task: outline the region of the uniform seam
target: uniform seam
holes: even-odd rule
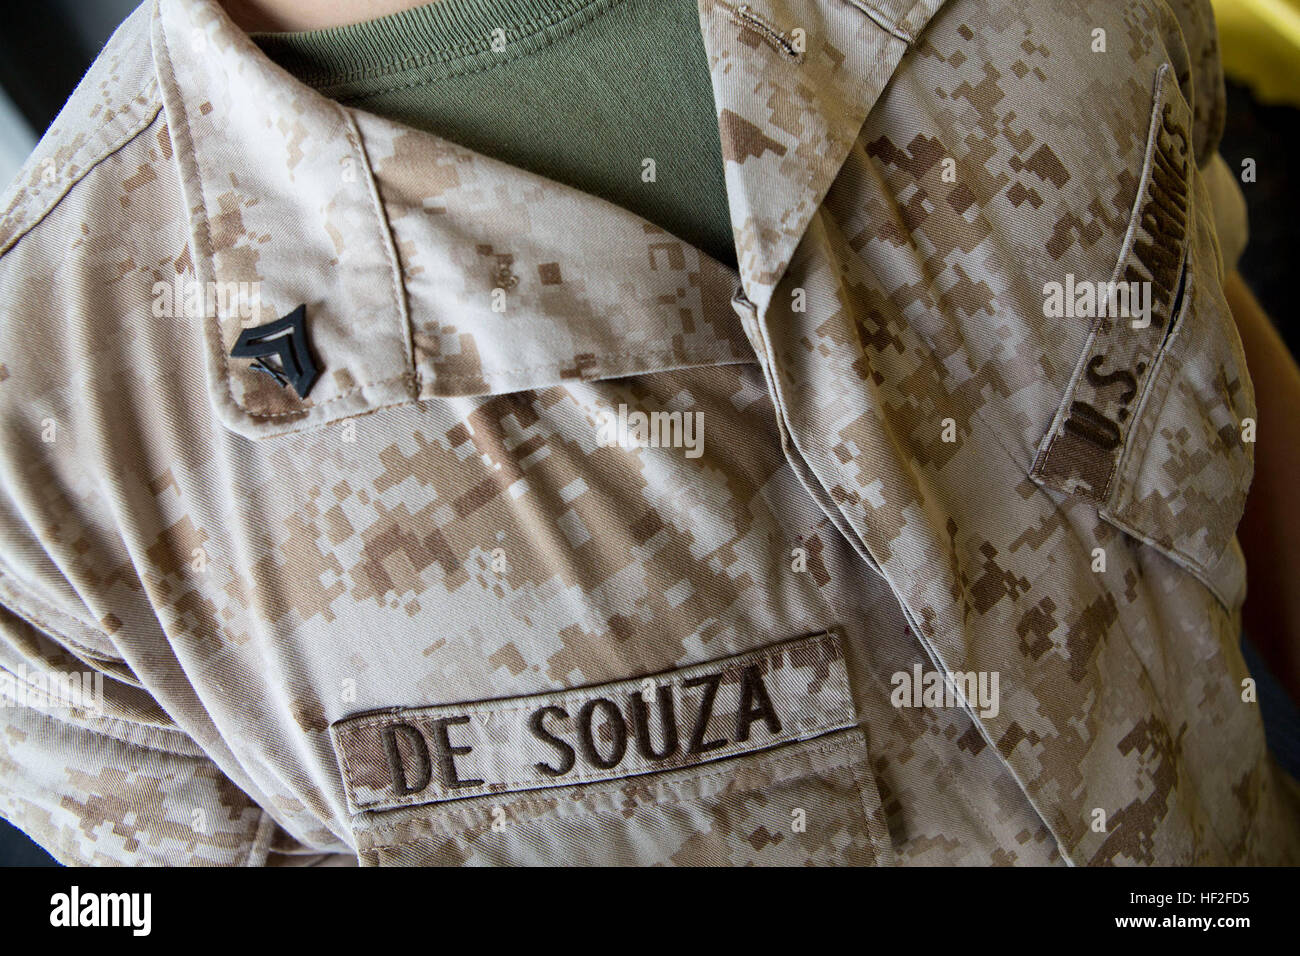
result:
[[[1126,626],[1122,615],[1117,615],[1115,623],[1124,637],[1129,651],[1140,667],[1143,675],[1154,689],[1157,685],[1145,661],[1137,649],[1138,645],[1133,635]],[[981,420],[1014,469],[1021,469],[1019,462],[997,433],[984,418],[980,411],[976,411],[975,416]],[[1153,694],[1152,699],[1159,708],[1159,714],[1166,727],[1173,729],[1175,725],[1162,697]],[[1112,593],[1110,588],[1102,586],[1096,579],[1099,575],[1091,575],[1083,580],[1091,581],[1093,596],[1104,598]],[[1118,527],[1105,516],[1095,503],[1085,499],[1079,499],[1084,506],[1091,509],[1121,533],[1128,534],[1127,529]],[[1217,600],[1219,596],[1200,577],[1189,569],[1184,569]],[[1206,819],[1219,842],[1224,846],[1228,845],[1208,813]],[[1146,540],[1135,538],[1166,560],[1171,560],[1163,549],[1156,547]],[[1213,805],[1204,801],[1199,783],[1193,781],[1191,785],[1202,805],[1209,806]],[[1071,853],[1087,839],[1087,828],[1068,849]],[[1031,580],[1031,586],[1044,578],[1049,571],[1045,570]],[[1180,755],[1177,758],[1179,770],[1185,768],[1182,759]],[[1053,509],[1060,511],[1059,506],[1053,501]],[[945,660],[944,665],[945,670],[949,669]],[[1002,756],[1003,762],[1006,763],[1006,757]],[[1079,496],[1069,496],[1077,500]]]
[[[1089,508],[1116,530],[1138,541],[1165,560],[1178,565],[1164,550],[1148,540],[1131,534],[1128,529],[1113,522],[1097,503],[1085,498],[1069,495],[1070,499],[1080,501],[1083,507]],[[1127,647],[1141,669],[1143,675],[1154,689],[1157,685],[1140,652],[1134,636],[1125,625],[1123,615],[1117,615],[1115,623],[1124,637]],[[985,420],[981,410],[974,413],[983,423],[1015,470],[1021,467],[1010,449],[1005,445],[995,429]],[[1173,729],[1174,723],[1165,705],[1164,698],[1153,694],[1152,700],[1159,706],[1159,713],[1166,727]],[[1208,585],[1202,577],[1191,569],[1177,565],[1184,570],[1218,602],[1222,603],[1216,590]],[[1092,585],[1092,593],[1097,597],[1105,597],[1112,593],[1110,588],[1101,586],[1098,575],[1090,575],[1087,579]],[[1205,819],[1221,845],[1228,846],[1210,814],[1206,812]],[[1199,783],[1188,775],[1188,779],[1202,806],[1213,806],[1205,801]],[[1087,839],[1087,828],[1068,849],[1071,853]],[[1031,581],[1031,586],[1046,576],[1045,570]],[[1185,766],[1179,754],[1177,767],[1182,770]],[[1060,511],[1059,505],[1052,500],[1053,509]]]
[[[250,867],[260,867],[265,865],[270,852],[274,836],[278,827],[278,823],[270,813],[249,799],[251,804],[260,810],[260,817],[249,845],[249,851],[244,865]]]
[[[402,377],[408,380],[408,385],[416,396],[420,391],[421,381],[418,368],[415,361],[414,336],[410,317],[408,297],[404,296],[404,285],[391,226],[379,197],[372,165],[353,112],[345,108],[341,111],[354,139],[354,149],[366,173],[367,191],[390,271],[394,307],[397,318],[401,325],[404,339],[406,372]]]
[[[876,24],[881,29],[910,46],[915,42],[915,37],[900,27],[886,14],[880,10],[868,0],[843,0],[845,2],[859,10]],[[902,19],[906,20],[913,10],[920,5],[919,1],[911,6]]]
[[[152,88],[154,95],[149,96],[146,112],[140,115],[120,140],[113,139],[88,162],[85,168],[70,178],[38,213],[33,214],[26,222],[14,213],[21,200],[21,194],[17,195],[0,220],[0,230],[7,228],[17,219],[14,233],[0,249],[0,257],[6,255],[37,226],[46,219],[87,176],[107,159],[129,145],[152,126],[162,110],[161,96],[157,94],[157,79],[153,77],[140,95],[144,95]]]
[[[1064,840],[1039,804],[1035,795],[1031,795],[1029,784],[1012,765],[995,740],[990,730],[976,712],[976,708],[969,701],[962,701],[962,708],[968,715],[974,728],[997,754],[999,760],[1024,795],[1032,810],[1036,814],[1060,847],[1064,845]],[[938,668],[942,670],[946,680],[951,678],[954,671],[936,640],[926,635],[918,620],[913,632],[925,653]],[[997,446],[1011,463],[1014,472],[1018,473],[1024,469],[1019,461],[1003,443],[1000,436],[984,419],[980,411],[976,410],[973,415],[982,422],[986,430],[992,435]],[[831,454],[825,456],[842,485],[852,486],[856,483],[851,481],[835,455]],[[895,595],[907,618],[914,618],[910,603],[899,594],[890,578],[886,576],[882,564],[881,573],[887,585]],[[862,535],[851,518],[850,525],[860,537]],[[970,606],[963,591],[963,605],[968,611]],[[837,500],[837,507],[844,508]],[[872,527],[868,521],[867,528]]]
[[[48,600],[40,596],[30,587],[19,582],[13,573],[0,566],[0,586],[9,589],[13,596],[30,606],[18,608],[7,602],[6,606],[39,629],[45,631],[51,636],[62,640],[71,648],[89,657],[106,660],[116,663],[126,664],[125,659],[119,656],[106,656],[103,650],[92,646],[70,636],[65,625],[54,626],[49,622],[55,618],[66,619],[79,626],[91,634],[101,636],[110,647],[117,647],[110,635],[94,625],[71,613],[59,610]]]
[[[28,704],[26,710],[66,727],[109,738],[129,748],[151,751],[177,757],[211,762],[205,751],[180,729],[173,727],[164,727],[120,716],[98,716],[81,708],[68,707],[76,719],[68,719],[46,709]],[[178,737],[191,745],[191,749],[179,748],[174,745],[169,745],[161,738]],[[0,663],[0,672],[8,675],[15,684],[25,684],[22,680],[6,666]],[[131,739],[130,730],[134,730],[145,736],[144,740]],[[103,726],[95,726],[95,722],[102,722]]]
[[[878,865],[897,866],[897,852],[887,825],[884,821],[885,811],[879,792],[879,786],[870,762],[870,751],[864,728],[854,724],[859,735],[858,744],[862,754],[856,759],[847,760],[845,765],[859,794],[858,809],[861,813],[863,829]],[[877,811],[881,814],[879,819],[872,819]]]

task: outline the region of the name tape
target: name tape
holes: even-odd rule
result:
[[[459,704],[373,711],[345,718],[329,727],[351,806],[356,811],[389,809],[486,795],[595,782],[688,767],[812,738],[856,725],[839,633],[828,631],[743,654],[646,677],[530,696]]]

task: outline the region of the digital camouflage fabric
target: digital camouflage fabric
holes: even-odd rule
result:
[[[437,138],[329,101],[273,65],[211,0],[146,2],[118,31],[7,194],[0,219],[0,666],[11,690],[51,674],[94,674],[100,693],[72,707],[53,697],[0,708],[0,811],[66,863],[1192,864],[1300,862],[1300,799],[1268,755],[1237,643],[1246,572],[1234,534],[1252,471],[1254,394],[1220,283],[1241,247],[1239,193],[1216,151],[1225,101],[1208,1],[700,0],[739,265],[738,273],[622,208]],[[298,308],[319,377],[305,397],[231,350],[241,334]],[[1150,310],[1134,317],[1075,306],[1053,313],[1048,288],[1114,281],[1148,289]],[[675,428],[676,441],[608,440],[607,425],[651,420]]]

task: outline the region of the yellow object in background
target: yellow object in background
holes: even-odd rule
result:
[[[1212,0],[1221,38],[1223,67],[1231,80],[1248,85],[1261,103],[1282,103],[1300,107],[1300,0]]]

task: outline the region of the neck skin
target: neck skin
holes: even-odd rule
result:
[[[219,0],[226,12],[239,27],[247,32],[285,32],[322,29],[358,23],[427,4],[428,0]]]

